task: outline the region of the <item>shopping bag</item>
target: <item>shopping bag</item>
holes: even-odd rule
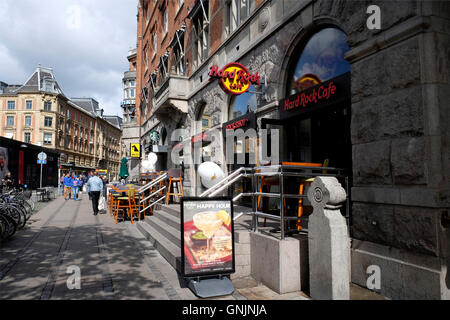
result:
[[[99,200],[98,210],[100,211],[105,210],[106,206],[106,202],[104,196],[102,195]]]

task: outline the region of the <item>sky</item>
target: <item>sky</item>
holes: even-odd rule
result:
[[[137,0],[0,0],[0,80],[9,84],[23,84],[34,71],[38,65],[53,68],[55,78],[67,97],[91,97],[97,100],[107,114],[123,116],[120,103],[123,98],[122,83],[123,73],[128,70],[127,54],[130,49],[136,47]]]

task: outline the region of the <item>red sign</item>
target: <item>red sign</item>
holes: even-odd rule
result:
[[[245,118],[246,119],[239,120],[227,125],[226,126],[226,130],[232,130],[246,126],[249,121],[249,119]]]
[[[218,78],[221,86],[224,91],[228,93],[238,95],[243,93],[247,91],[252,83],[260,86],[260,82],[261,76],[257,72],[252,75],[243,65],[233,62],[228,64],[220,70],[218,66],[214,65],[210,68],[209,76],[213,78]]]
[[[328,100],[332,96],[336,94],[336,87],[332,80],[326,85],[319,86],[317,89],[315,88],[311,91],[307,93],[300,93],[297,97],[292,100],[288,98],[284,100],[284,111],[289,110],[300,107],[305,107],[311,103],[317,103],[323,99]]]
[[[199,142],[204,140],[208,137],[206,133],[204,131],[203,133],[196,135],[192,137],[192,143],[194,143]]]

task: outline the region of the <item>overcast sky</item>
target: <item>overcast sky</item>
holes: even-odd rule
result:
[[[129,49],[136,47],[136,17],[138,0],[0,0],[0,80],[9,84],[23,84],[39,65],[53,68],[56,79],[67,97],[93,97],[99,102],[105,113],[122,116],[120,105],[123,96],[121,80],[124,72],[128,70],[128,62],[126,58]]]

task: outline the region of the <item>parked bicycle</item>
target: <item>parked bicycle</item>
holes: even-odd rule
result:
[[[33,213],[35,204],[31,197],[31,191],[23,188],[16,188],[0,195],[0,240],[2,241],[8,239],[15,234],[16,231],[24,228],[27,222]]]

